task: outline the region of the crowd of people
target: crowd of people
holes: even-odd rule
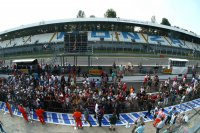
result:
[[[53,72],[49,71],[48,65],[42,67],[39,73],[28,74],[22,73],[17,70],[13,70],[13,76],[8,80],[0,82],[0,100],[9,103],[16,107],[20,105],[29,110],[43,109],[47,111],[53,111],[69,113],[74,111],[75,108],[82,112],[87,108],[88,110],[88,114],[95,114],[100,124],[102,119],[99,115],[99,110],[102,110],[103,113],[110,114],[114,113],[117,119],[120,120],[119,114],[124,112],[148,110],[148,113],[145,117],[149,115],[154,107],[160,108],[193,99],[198,97],[200,93],[200,89],[198,85],[200,77],[193,77],[192,80],[188,80],[186,75],[181,79],[175,78],[170,80],[170,78],[163,82],[159,81],[159,76],[156,74],[152,76],[149,74],[145,75],[143,83],[140,88],[134,88],[134,86],[128,86],[126,82],[122,82],[121,78],[123,78],[124,70],[123,66],[119,66],[119,68],[113,67],[111,74],[103,72],[99,78],[95,80],[86,73],[82,74],[81,73],[80,67],[76,67],[69,64],[66,71],[66,74],[59,74],[56,65]],[[83,81],[77,84],[77,76],[84,76]],[[109,74],[113,79],[109,79]],[[115,128],[110,127],[112,131]],[[116,121],[112,119],[111,121]]]

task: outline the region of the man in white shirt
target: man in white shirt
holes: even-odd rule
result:
[[[164,118],[162,117],[160,122],[157,124],[156,129],[156,133],[159,133],[160,129],[162,129],[164,127],[165,123]]]
[[[192,86],[188,86],[186,90],[187,94],[190,94],[192,91]]]
[[[187,114],[183,113],[185,114],[182,114],[182,123],[184,124],[188,123],[189,119]]]
[[[99,107],[98,102],[96,102],[95,107],[95,117],[97,117],[97,114],[99,110],[98,107],[98,105]]]

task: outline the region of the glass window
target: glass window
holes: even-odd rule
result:
[[[185,67],[186,66],[186,62],[180,61],[172,61],[170,65],[177,67]]]

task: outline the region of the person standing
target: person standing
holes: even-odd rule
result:
[[[172,116],[176,111],[176,107],[174,107],[168,112],[167,117],[165,121],[165,125],[170,124],[170,121]]]
[[[74,118],[76,123],[76,127],[79,128],[80,126],[81,130],[83,128],[82,125],[82,120],[81,122],[82,115],[80,111],[77,110],[79,109],[75,109],[75,113],[74,111],[73,116]]]
[[[137,129],[140,125],[141,126],[142,123],[144,123],[144,119],[141,115],[135,122],[135,124],[132,130],[132,133],[135,133],[136,127]]]
[[[162,129],[164,127],[165,123],[164,118],[162,117],[160,122],[156,125],[156,133],[159,133],[160,129]]]
[[[172,116],[172,117],[170,121],[170,131],[172,131],[176,124],[176,121],[178,116],[178,112],[175,112]]]
[[[97,114],[99,109],[99,103],[96,101],[95,107],[94,112],[95,110],[94,118],[96,119],[97,118]]]
[[[119,101],[120,100],[116,100],[116,103],[115,101],[113,108],[114,106],[114,111],[117,117],[117,120],[120,120],[120,115],[121,109],[121,105]]]
[[[1,132],[6,133],[3,128],[2,126],[3,124],[0,120],[0,126]]]
[[[113,131],[111,130],[115,131],[115,126],[117,122],[117,118],[116,111],[114,111],[112,115],[109,119],[110,123],[110,127],[109,130],[110,130]]]
[[[102,107],[98,106],[97,118],[98,118],[99,127],[101,127],[103,115],[104,115],[104,111],[103,111]]]
[[[92,125],[89,119],[89,111],[87,107],[84,111],[85,123],[87,121],[89,124],[91,128],[92,126]]]
[[[13,115],[12,111],[11,106],[7,100],[6,104],[6,108],[7,108],[9,112],[11,117],[13,116]]]
[[[23,104],[19,105],[18,104],[18,108],[20,112],[21,112],[24,119],[28,122],[29,122],[26,110],[24,108],[22,105]]]
[[[147,102],[147,109],[148,111],[144,117],[145,118],[147,118],[147,116],[151,115],[152,105],[151,100],[150,102],[150,97]]]
[[[40,108],[35,110],[36,114],[37,115],[39,119],[42,124],[45,124],[44,115],[43,115],[45,111],[42,109],[41,110],[41,106]]]
[[[143,123],[145,122],[141,123],[142,124],[135,129],[135,133],[144,133],[145,125],[144,127],[145,123]]]
[[[183,113],[180,117],[180,121],[183,125],[184,124],[188,123],[189,119],[187,114],[185,113]]]
[[[116,79],[116,74],[113,70],[111,74],[112,80],[112,82],[115,83]]]

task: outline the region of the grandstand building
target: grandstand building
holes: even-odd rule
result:
[[[176,27],[167,26],[149,22],[138,21],[119,18],[76,18],[72,19],[68,19],[51,21],[45,21],[33,24],[25,25],[15,28],[0,32],[0,57],[15,56],[20,53],[21,54],[35,54],[56,53],[54,52],[67,54],[69,53],[84,54],[88,54],[103,53],[109,55],[113,53],[130,53],[153,54],[189,56],[200,57],[200,36],[192,32],[187,31]]]

